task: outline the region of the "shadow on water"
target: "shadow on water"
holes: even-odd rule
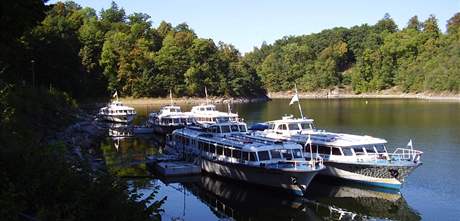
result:
[[[417,213],[412,210],[402,196],[397,193],[382,192],[375,190],[358,188],[353,186],[332,184],[323,181],[319,182],[314,182],[309,189],[307,197],[300,197],[255,186],[207,175],[202,175],[200,182],[184,183],[185,188],[196,196],[204,203],[215,213],[217,217],[225,217],[237,220],[352,220],[384,219],[395,220],[420,220],[421,218]]]
[[[394,193],[347,184],[337,184],[335,180],[321,179],[316,179],[309,188],[307,197],[299,197],[280,191],[274,190],[213,176],[207,174],[193,177],[160,179],[142,163],[146,156],[158,154],[162,152],[158,139],[150,136],[142,137],[127,136],[123,127],[123,136],[113,133],[100,143],[106,165],[110,172],[126,178],[130,184],[142,189],[145,193],[158,188],[161,196],[168,196],[164,215],[172,217],[176,212],[186,208],[185,203],[192,204],[200,203],[209,210],[197,209],[197,205],[187,205],[195,209],[187,210],[187,213],[206,213],[200,215],[208,218],[215,219],[254,220],[358,220],[377,219],[402,220],[421,220],[420,216],[410,208],[402,195],[398,193]],[[187,220],[197,220],[200,216],[194,214],[187,216]],[[187,198],[181,196],[187,193]],[[195,201],[188,198],[195,197]]]

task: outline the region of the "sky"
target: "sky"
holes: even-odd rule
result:
[[[393,18],[400,28],[405,27],[410,17],[417,15],[422,22],[432,13],[438,18],[438,23],[442,31],[445,31],[446,21],[456,13],[460,11],[460,1],[456,0],[383,0],[379,1],[369,0],[319,0],[313,1],[299,0],[196,0],[116,0],[115,2],[129,14],[136,12],[142,12],[151,16],[152,26],[157,27],[164,20],[175,25],[186,22],[200,38],[212,38],[216,43],[220,41],[232,44],[243,53],[252,51],[254,47],[259,47],[264,41],[269,44],[284,36],[316,33],[328,28],[339,27],[350,27],[366,23],[372,25],[382,18],[386,12]],[[111,4],[111,0],[73,0],[83,7],[93,7],[98,13],[103,8],[108,9]],[[49,4],[57,2],[56,0],[49,0]]]

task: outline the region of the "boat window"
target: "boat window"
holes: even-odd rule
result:
[[[342,154],[339,148],[333,147],[332,148],[332,155],[342,155]]]
[[[249,159],[249,152],[242,152],[242,157],[243,161],[248,161]]]
[[[311,125],[312,124],[306,123],[301,123],[302,130],[303,129],[313,129]]]
[[[218,144],[216,150],[217,150],[216,154],[219,155],[223,155],[223,146],[219,145]]]
[[[252,161],[257,161],[256,154],[255,152],[249,152],[249,160]]]
[[[321,154],[326,154],[330,155],[330,153],[331,151],[329,146],[319,146],[318,149],[318,153]]]
[[[274,159],[280,159],[281,157],[281,152],[280,154],[279,150],[270,150],[271,158]]]
[[[241,159],[241,151],[239,150],[234,149],[232,152],[232,157],[237,159]]]
[[[294,157],[295,158],[303,158],[302,153],[300,149],[294,149],[292,150]]]
[[[217,147],[213,144],[212,143],[209,147],[209,152],[215,154],[216,148]]]
[[[268,125],[268,129],[274,130],[273,129],[275,128],[275,124],[270,124]]]
[[[290,123],[292,124],[288,124],[289,131],[290,130],[299,130],[299,127],[297,123]]]
[[[365,146],[365,149],[368,154],[374,154],[375,152],[374,147],[372,146]]]
[[[231,131],[234,132],[239,132],[239,130],[238,125],[231,125]]]
[[[201,150],[205,149],[204,148],[204,143],[200,141],[198,143],[198,148]]]
[[[375,147],[378,153],[386,153],[386,151],[384,145],[376,145]]]
[[[278,126],[278,130],[287,130],[287,128],[285,124],[282,124]]]
[[[349,148],[342,148],[342,152],[343,152],[345,156],[353,156],[353,153],[351,149]]]
[[[206,110],[208,111],[212,111],[212,108],[211,107],[207,107]]]
[[[211,126],[209,130],[211,133],[218,133],[217,129],[220,127],[217,126]]]
[[[242,132],[246,132],[247,131],[245,125],[239,125],[239,130]]]
[[[259,161],[271,160],[270,159],[268,151],[259,151],[258,153]]]
[[[288,160],[292,159],[292,154],[290,149],[286,150],[280,150],[281,154],[282,154],[283,158],[288,159],[290,159]]]
[[[230,127],[227,125],[223,125],[225,126],[221,126],[221,129],[222,133],[229,133],[230,131]]]
[[[228,157],[231,157],[231,152],[233,151],[229,148],[224,148],[224,155]]]
[[[364,151],[362,147],[357,147],[353,148],[353,149],[357,156],[358,155],[363,155],[364,153]]]

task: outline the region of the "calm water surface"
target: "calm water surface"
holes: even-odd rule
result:
[[[422,159],[424,164],[409,176],[400,192],[365,187],[349,183],[339,183],[334,180],[315,179],[311,186],[306,197],[296,197],[259,187],[211,176],[200,176],[167,180],[154,178],[143,164],[133,166],[135,162],[143,160],[146,155],[162,153],[159,137],[152,137],[115,139],[109,137],[102,143],[100,148],[109,169],[120,176],[127,176],[130,183],[139,187],[142,193],[148,194],[158,187],[158,199],[167,196],[163,209],[163,220],[181,219],[188,220],[219,220],[224,219],[247,220],[405,220],[458,220],[460,216],[460,103],[439,102],[405,99],[342,99],[340,100],[302,100],[301,104],[305,115],[315,120],[317,128],[333,131],[375,136],[387,139],[388,143],[387,148],[404,147],[412,138],[414,147],[424,152]],[[300,115],[296,105],[289,106],[289,99],[278,99],[266,103],[238,104],[232,105],[233,112],[237,112],[250,125],[254,123],[277,119],[286,114]],[[159,110],[159,106],[137,106],[139,116],[135,123],[139,123],[146,119],[147,112]],[[226,105],[218,106],[219,110],[226,111]],[[182,106],[183,110],[189,110],[192,106]]]

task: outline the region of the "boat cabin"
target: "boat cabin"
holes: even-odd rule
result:
[[[238,115],[234,113],[217,111],[216,106],[211,104],[203,104],[196,106],[192,107],[191,112],[190,110],[189,115],[197,122],[202,124],[206,124],[230,122],[236,122],[240,119],[238,119]]]
[[[284,116],[281,120],[277,120],[268,122],[268,129],[266,130],[270,131],[287,136],[304,132],[310,132],[315,130],[315,127],[313,121],[315,120],[306,118],[300,119],[296,119],[292,115],[288,116]]]
[[[373,144],[350,146],[346,146],[342,147],[323,144],[315,144],[313,140],[311,145],[308,144],[304,146],[304,151],[306,155],[310,155],[310,152],[314,156],[320,156],[326,160],[332,160],[337,159],[344,160],[348,159],[353,160],[360,159],[361,161],[381,159],[388,159],[388,153],[384,144],[383,143],[377,144]]]

